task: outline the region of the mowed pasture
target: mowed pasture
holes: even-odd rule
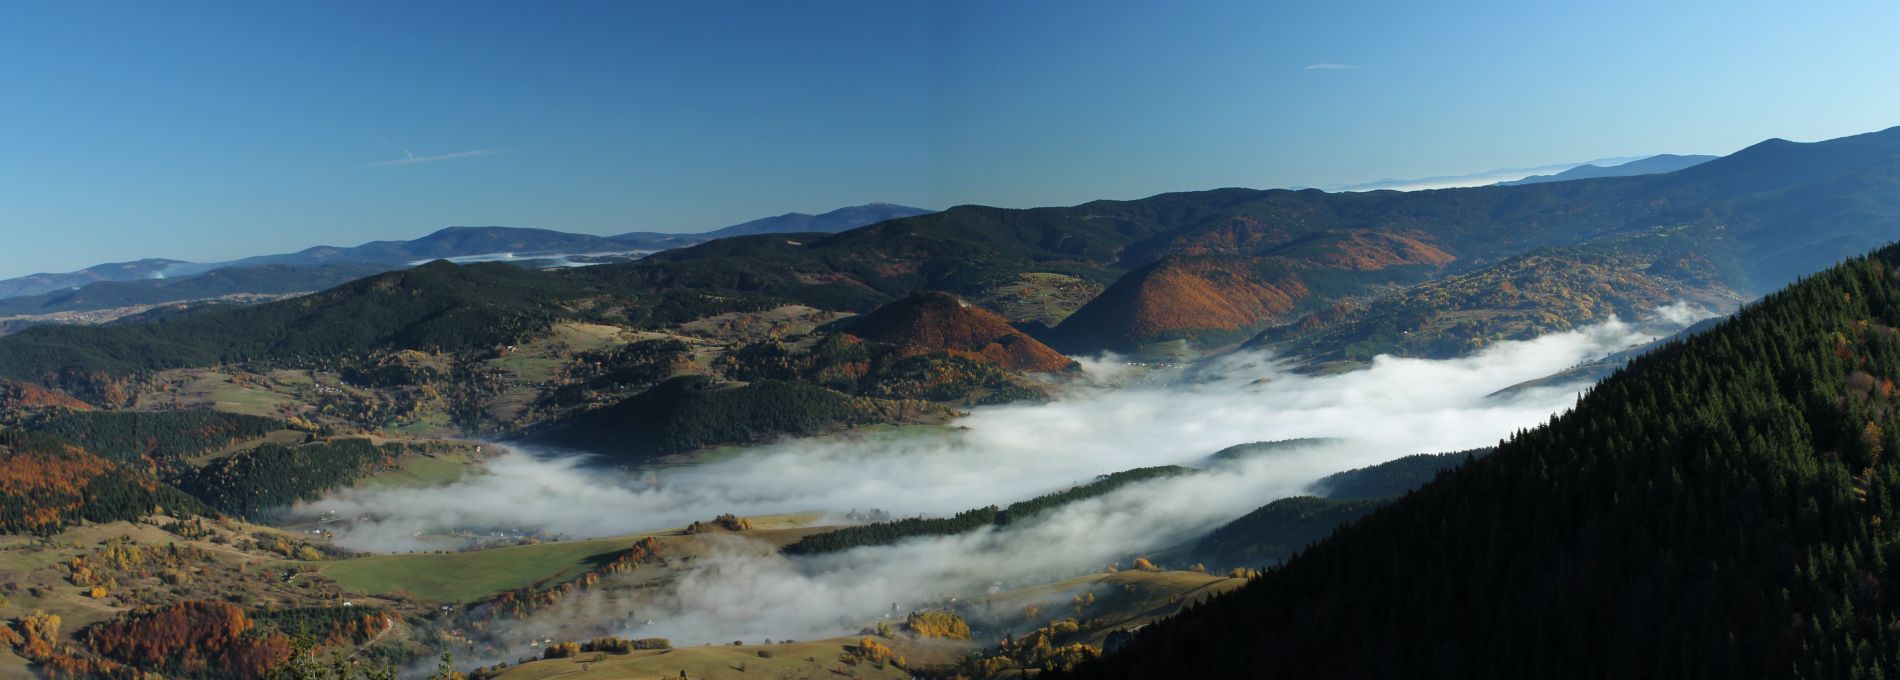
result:
[[[659,537],[671,557],[697,556],[709,550],[719,535],[733,533],[762,542],[759,549],[769,551],[798,540],[801,536],[831,528],[811,525],[821,514],[803,513],[752,517],[753,530],[744,532],[715,531],[705,536],[686,535],[678,528],[606,538],[512,546],[449,554],[424,553],[385,555],[345,559],[321,565],[320,572],[351,592],[367,594],[403,592],[433,602],[469,602],[539,583],[560,583],[603,563],[609,555],[647,537]]]
[[[603,563],[612,553],[630,547],[640,536],[558,542],[496,548],[461,553],[388,555],[346,559],[323,565],[319,571],[351,592],[370,594],[385,593],[407,593],[420,599],[437,602],[468,602],[539,583],[564,581]]]
[[[862,636],[783,644],[712,645],[653,651],[638,651],[624,655],[607,654],[598,662],[594,653],[583,653],[578,657],[538,661],[510,668],[499,676],[499,680],[536,680],[567,676],[607,678],[680,678],[702,679],[855,677],[860,678],[911,678],[911,673],[893,664],[874,665],[870,663],[846,664],[839,659],[862,640]],[[872,638],[916,664],[948,664],[975,647],[971,644]]]

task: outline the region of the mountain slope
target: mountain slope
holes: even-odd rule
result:
[[[796,212],[754,220],[697,235],[705,238],[714,239],[734,236],[776,233],[836,233],[892,219],[928,214],[930,210],[885,203],[873,203],[842,208],[816,215]]]
[[[536,441],[587,450],[620,461],[638,461],[715,445],[754,443],[785,434],[810,435],[841,426],[876,421],[872,403],[815,385],[768,380],[741,385],[722,385],[704,376],[679,376],[613,405],[580,414],[537,436]]]
[[[0,299],[0,314],[34,315],[68,311],[84,311],[213,298],[237,294],[280,294],[327,289],[359,278],[390,270],[391,266],[359,263],[334,263],[314,267],[267,265],[252,267],[226,267],[191,277],[98,282],[77,289]]]
[[[0,375],[29,380],[68,369],[121,373],[262,359],[311,359],[370,349],[469,348],[502,344],[542,328],[565,314],[559,303],[584,296],[585,292],[541,273],[498,264],[459,266],[443,262],[369,277],[321,293],[257,306],[195,314],[145,323],[97,327],[37,326],[0,339]]]
[[[189,263],[176,260],[153,258],[127,262],[101,264],[74,272],[60,273],[41,273],[4,280],[0,280],[0,299],[23,296],[37,295],[79,287],[103,281],[134,281],[152,278],[175,266]]]
[[[1051,339],[1070,353],[1090,353],[1104,350],[1131,351],[1148,344],[1180,339],[1205,348],[1236,342],[1295,313],[1348,296],[1359,295],[1379,287],[1424,280],[1455,260],[1452,256],[1420,239],[1402,234],[1354,231],[1292,242],[1269,250],[1274,256],[1214,255],[1167,255],[1120,278],[1050,332]],[[1252,249],[1194,247],[1193,251],[1235,252]]]
[[[0,281],[0,299],[40,295],[38,300],[10,305],[0,313],[25,314],[124,306],[77,299],[66,295],[134,300],[123,304],[149,304],[237,293],[264,293],[314,290],[340,284],[339,274],[354,272],[354,278],[430,260],[510,255],[513,260],[532,261],[536,255],[580,255],[675,248],[731,236],[771,233],[838,232],[894,218],[926,214],[927,210],[883,203],[845,207],[818,215],[788,213],[702,233],[638,232],[609,237],[530,228],[454,226],[415,239],[375,241],[351,247],[317,246],[298,251],[207,263],[160,259],[104,264],[69,273],[44,273]],[[223,282],[179,286],[180,281],[215,273],[223,274]],[[104,281],[122,284],[114,287],[79,290]],[[246,271],[259,268],[275,270],[265,274]]]
[[[1684,301],[1712,311],[1727,312],[1737,306],[1743,297],[1729,287],[1735,276],[1726,271],[1721,234],[1664,230],[1655,232],[1615,236],[1576,246],[1545,248],[1474,271],[1447,276],[1375,298],[1363,304],[1344,304],[1309,314],[1295,322],[1269,329],[1248,343],[1312,361],[1366,361],[1379,354],[1435,358],[1456,357],[1501,340],[1526,339],[1617,318],[1634,322],[1648,310]]]
[[[1193,548],[1193,559],[1217,571],[1233,568],[1257,568],[1274,565],[1332,534],[1335,530],[1429,482],[1444,471],[1458,467],[1473,458],[1489,454],[1489,448],[1442,454],[1415,454],[1376,465],[1332,474],[1311,485],[1312,495],[1278,499],[1220,527],[1200,539]]]
[[[1260,276],[1261,257],[1287,268],[1316,267],[1347,272],[1333,289],[1301,301],[1310,309],[1436,275],[1430,272],[1378,280],[1357,252],[1410,240],[1413,257],[1398,258],[1449,273],[1472,271],[1542,248],[1574,245],[1662,229],[1686,228],[1711,236],[1708,250],[1695,252],[1722,274],[1722,285],[1746,294],[1777,286],[1867,248],[1900,228],[1900,161],[1886,163],[1900,153],[1900,128],[1811,144],[1770,142],[1673,173],[1438,191],[1348,193],[1231,189],[1159,195],[1134,201],[1098,201],[1071,207],[1018,210],[963,206],[823,237],[730,239],[666,252],[635,263],[607,266],[595,274],[628,285],[726,290],[777,295],[821,307],[862,311],[925,288],[978,299],[1034,274],[1055,274],[1105,286],[1126,275],[1148,278],[1168,268],[1154,264],[1170,257],[1226,257],[1223,302],[1234,309],[1203,308],[1165,323],[1132,307],[1166,295],[1140,294],[1141,279],[1104,292],[1094,309],[1073,318],[1091,332],[1051,336],[1067,351],[1099,349],[1063,343],[1064,335],[1105,335],[1107,347],[1178,337],[1223,339],[1255,330],[1287,314],[1285,273]],[[1302,268],[1299,279],[1308,289],[1316,287]],[[1822,216],[1818,224],[1800,221],[1807,213]]]
[[[1606,177],[1618,177],[1675,172],[1717,158],[1710,155],[1686,155],[1660,154],[1621,164],[1605,166],[1592,164],[1584,164],[1558,173],[1547,175],[1535,175],[1512,181],[1499,182],[1498,186],[1510,186]]]
[[[1900,666],[1900,590],[1889,589],[1900,539],[1885,527],[1900,493],[1900,468],[1891,457],[1900,423],[1892,380],[1900,371],[1900,248],[1891,248],[1814,276],[1745,310],[1726,324],[1647,354],[1594,388],[1577,407],[1361,520],[1242,589],[1142,631],[1127,649],[1071,677],[1274,677],[1324,668],[1331,677],[1545,677],[1870,677]]]
[[[194,512],[204,510],[198,502],[180,491],[52,436],[0,429],[0,532],[50,534],[81,521],[102,522],[137,518],[164,508]]]
[[[271,265],[316,266],[339,262],[363,263],[406,266],[430,260],[504,253],[512,253],[518,256],[539,254],[613,252],[627,249],[626,245],[608,237],[567,233],[545,229],[506,227],[473,227],[457,226],[445,228],[416,239],[401,241],[374,241],[351,247],[316,246],[292,253],[258,256],[220,263],[181,268],[184,273],[197,273],[214,268]]]
[[[1075,365],[1073,361],[1011,326],[1001,317],[945,293],[923,292],[892,303],[853,320],[847,331],[859,337],[896,346],[911,354],[944,351],[973,355],[994,362],[1007,370],[1050,373],[1068,370]]]

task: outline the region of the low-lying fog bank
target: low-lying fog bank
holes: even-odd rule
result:
[[[1675,310],[1638,326],[1617,322],[1495,346],[1469,358],[1435,361],[1381,357],[1364,370],[1321,376],[1296,374],[1257,352],[1223,356],[1152,380],[1128,381],[1132,369],[1108,357],[1085,362],[1090,379],[1049,403],[983,407],[941,431],[783,441],[719,462],[626,478],[583,466],[580,456],[518,450],[490,463],[488,472],[439,489],[341,492],[300,510],[377,518],[350,526],[336,537],[343,547],[384,552],[416,549],[415,533],[464,526],[531,526],[573,537],[609,536],[677,526],[729,512],[741,516],[814,511],[841,515],[853,509],[881,509],[896,517],[944,514],[1031,498],[1106,474],[1144,466],[1203,464],[1208,454],[1238,443],[1299,438],[1330,439],[1194,474],[1146,482],[1061,508],[1037,523],[795,560],[736,548],[704,557],[633,617],[619,611],[607,621],[653,620],[637,629],[600,631],[692,642],[823,637],[847,632],[898,605],[940,595],[980,595],[993,584],[1033,582],[1097,568],[1133,553],[1175,546],[1274,499],[1296,494],[1323,475],[1408,455],[1488,446],[1571,406],[1583,384],[1537,387],[1489,397],[1502,388],[1545,376],[1673,331],[1698,317]],[[602,605],[577,596],[545,616],[579,616]]]

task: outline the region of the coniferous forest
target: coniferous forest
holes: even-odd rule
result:
[[[1591,390],[1573,412],[1561,415],[1349,527],[1236,592],[1144,629],[1125,649],[1063,677],[1111,678],[1304,676],[1319,671],[1335,677],[1884,677],[1900,668],[1900,591],[1886,586],[1900,576],[1900,544],[1892,527],[1900,474],[1892,454],[1900,438],[1894,383],[1900,363],[1900,248],[1891,247],[1809,278],[1760,302],[1715,329],[1643,356]]]

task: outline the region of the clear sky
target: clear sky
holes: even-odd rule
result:
[[[1322,185],[1656,153],[1726,153],[1769,136],[1808,141],[1900,125],[1900,2],[1071,2],[1067,1],[851,2],[106,2],[0,2],[0,277],[152,256],[205,260],[416,236],[450,225],[534,226],[589,233],[704,230],[772,214],[884,200],[936,209],[966,202],[1021,207],[1230,186]]]

